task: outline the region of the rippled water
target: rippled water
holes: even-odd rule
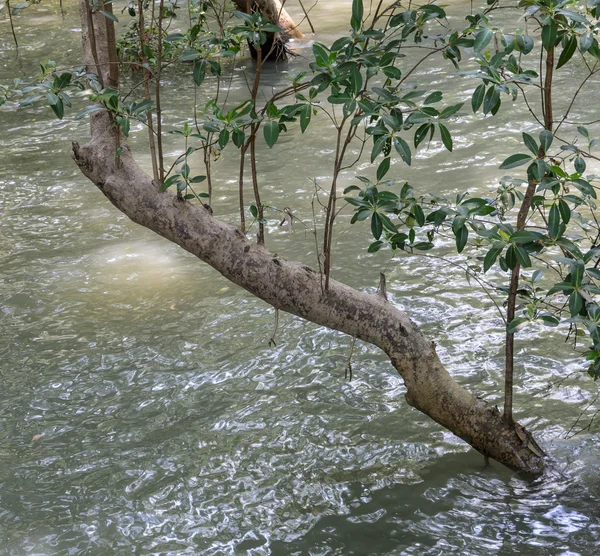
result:
[[[381,353],[362,343],[355,348],[353,381],[343,381],[351,339],[282,314],[275,349],[266,345],[273,329],[273,311],[180,249],[129,222],[78,172],[70,158],[70,139],[86,140],[87,123],[53,120],[46,108],[19,112],[0,108],[0,526],[1,554],[450,554],[593,554],[600,538],[600,429],[565,439],[566,434],[586,407],[580,426],[588,423],[598,405],[592,403],[597,391],[559,335],[528,345],[536,331],[520,335],[518,346],[519,387],[516,394],[517,412],[557,460],[552,475],[531,485],[495,464],[485,468],[483,458],[405,403],[402,382]],[[357,287],[375,289],[380,270],[386,269],[392,301],[409,312],[438,344],[442,358],[459,381],[493,403],[501,403],[502,328],[486,297],[439,260],[366,255],[366,229],[348,225],[348,214],[340,217],[334,276]],[[481,122],[466,112],[451,127],[457,132],[455,154],[447,154],[437,142],[418,156],[410,172],[398,163],[393,170],[397,177],[408,177],[428,192],[489,191],[498,177],[497,164],[515,148],[524,112],[518,110]],[[301,139],[297,132],[286,135],[259,167],[266,203],[290,205],[308,224],[314,177],[326,184],[332,164],[327,122],[322,120]],[[5,22],[0,21],[0,78],[31,75],[42,56],[75,64],[79,55],[77,12],[71,7],[65,20],[56,17],[57,5],[45,4],[17,19],[23,50],[16,62]],[[292,235],[278,228],[273,214],[267,243],[272,250],[315,264],[313,239],[297,229]],[[217,164],[215,214],[232,222],[236,219],[235,162],[224,157]],[[321,41],[328,43],[347,27],[348,1],[322,2],[312,13]],[[447,84],[450,99],[466,100],[475,84],[453,73],[451,65],[438,61],[417,79]],[[183,121],[193,101],[183,89],[180,98],[172,99],[168,125]],[[299,58],[278,69],[293,73],[305,66],[312,38],[296,43]],[[239,72],[231,82],[232,95],[242,94],[246,83]],[[146,136],[139,128],[132,139],[133,150],[142,152]],[[280,71],[265,73],[265,91],[280,82]],[[598,108],[593,94],[578,112],[581,118]],[[167,146],[171,155],[183,147],[174,141]]]

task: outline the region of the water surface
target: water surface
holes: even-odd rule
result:
[[[343,380],[351,338],[281,314],[276,348],[267,346],[273,329],[273,310],[230,283],[195,258],[123,217],[78,171],[70,157],[70,140],[86,141],[87,123],[53,119],[48,108],[14,112],[9,105],[0,111],[0,540],[5,554],[441,554],[593,554],[600,536],[600,431],[595,423],[588,432],[565,439],[581,412],[585,411],[577,430],[594,416],[596,389],[559,333],[538,338],[536,329],[521,335],[517,344],[519,383],[516,394],[517,413],[557,461],[549,478],[529,484],[495,463],[486,468],[480,455],[405,403],[403,383],[383,354],[371,346],[356,344],[353,381]],[[349,212],[343,212],[337,229],[334,265],[335,278],[373,292],[384,269],[392,302],[408,311],[438,345],[439,354],[458,381],[492,403],[501,404],[502,324],[486,295],[466,283],[463,274],[437,260],[405,257],[391,262],[388,254],[367,255],[367,228],[349,225]],[[483,121],[466,111],[450,126],[456,135],[453,155],[435,141],[418,155],[410,170],[397,161],[391,170],[395,177],[409,179],[424,192],[448,194],[466,189],[488,195],[499,179],[498,164],[517,149],[525,111],[517,102],[514,109]],[[264,201],[279,208],[289,206],[310,225],[314,178],[325,187],[331,174],[333,148],[328,121],[321,117],[302,137],[297,129],[283,136],[273,152],[262,145],[259,169]],[[34,75],[38,59],[49,57],[66,66],[79,63],[78,18],[73,6],[62,20],[54,3],[31,9],[17,21],[22,50],[17,63],[5,22],[0,22],[0,80]],[[272,251],[316,265],[314,239],[299,228],[291,234],[279,227],[277,213],[270,213],[267,244]],[[438,59],[415,77],[418,82],[440,84],[451,102],[467,101],[476,83],[456,74],[449,63]],[[215,165],[215,215],[236,222],[236,160],[223,156]],[[349,2],[336,0],[318,4],[311,13],[320,41],[328,44],[348,27]],[[185,67],[167,76],[177,87],[177,98],[168,99],[167,128],[187,120],[193,103]],[[313,36],[293,44],[299,57],[264,74],[264,94],[307,65]],[[138,127],[130,142],[141,163],[149,168],[144,130]],[[593,92],[578,108],[575,116],[584,120],[598,108]],[[243,98],[246,82],[240,70],[230,84],[232,99]],[[183,145],[169,138],[168,154],[173,157]],[[353,173],[344,174],[341,187],[352,183]],[[251,60],[239,64],[252,74]],[[468,3],[456,2],[456,13]]]

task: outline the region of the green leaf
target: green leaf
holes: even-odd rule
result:
[[[582,157],[578,156],[575,160],[574,162],[574,166],[577,173],[581,174],[585,171],[586,167],[586,163]]]
[[[441,101],[443,97],[441,92],[440,91],[436,91],[427,96],[423,102],[425,105],[430,104],[436,103]]]
[[[583,255],[580,249],[570,240],[564,237],[561,237],[556,240],[556,244],[565,249],[569,253],[573,256],[583,260]]]
[[[397,68],[393,66],[389,66],[382,68],[382,72],[383,72],[385,76],[391,79],[399,80],[400,79],[402,74],[400,69]]]
[[[175,42],[183,40],[186,37],[181,33],[173,33],[165,36],[164,39],[165,42]],[[131,17],[135,17],[135,11],[133,15],[131,13],[129,14],[133,16]]]
[[[389,139],[386,135],[381,135],[374,141],[374,145],[371,154],[371,162],[372,164],[377,157],[384,149]]]
[[[163,183],[161,187],[161,191],[165,191],[167,189],[172,185],[178,182],[179,180],[179,176],[175,174],[167,178]]]
[[[562,199],[560,199],[558,205],[559,210],[561,218],[565,225],[569,223],[571,216],[571,211],[567,203]]]
[[[350,76],[350,81],[352,89],[352,93],[356,96],[361,92],[363,85],[363,78],[361,73],[357,66],[353,64]]]
[[[488,29],[481,29],[477,34],[475,38],[474,46],[473,47],[476,52],[480,53],[482,49],[488,45],[491,40],[493,36],[493,32]]]
[[[374,238],[378,241],[381,236],[383,227],[382,222],[378,213],[374,211],[371,218],[371,230]]]
[[[566,44],[562,51],[557,64],[556,69],[558,69],[564,65],[570,60],[574,53],[577,47],[577,39],[575,34],[568,39]]]
[[[584,194],[593,198],[597,198],[596,192],[594,187],[587,181],[582,179],[576,179],[572,181],[572,184]]]
[[[438,117],[441,113],[436,109],[432,107],[429,106],[425,106],[421,108],[421,112],[427,116],[432,117]]]
[[[474,114],[478,111],[483,101],[485,93],[485,84],[481,83],[475,90],[472,96],[471,103]]]
[[[179,57],[180,62],[181,61],[192,61],[198,59],[200,56],[200,52],[194,49],[186,49]]]
[[[220,132],[220,128],[218,124],[215,122],[205,122],[203,125],[203,129],[208,132],[215,133]]]
[[[584,263],[581,261],[574,261],[571,265],[571,282],[576,286],[580,286],[582,282],[584,276],[585,270]]]
[[[468,238],[468,228],[464,225],[454,231],[455,235],[456,245],[458,253],[462,252],[467,242]]]
[[[51,105],[51,108],[55,114],[59,119],[62,119],[64,115],[64,107],[63,102],[59,97],[56,103],[56,104]]]
[[[124,136],[129,138],[130,124],[130,119],[127,117],[122,117],[121,121],[120,122],[120,127]]]
[[[457,103],[459,104],[449,106],[443,109],[439,116],[440,119],[445,119],[457,113],[462,107],[464,103]]]
[[[409,146],[407,142],[402,138],[397,135],[394,139],[394,146],[396,150],[404,162],[409,166],[411,165],[411,151]]]
[[[424,251],[432,249],[434,246],[434,244],[430,242],[419,242],[413,245],[412,244],[412,248],[419,250],[423,250]]]
[[[541,321],[542,324],[546,326],[554,327],[558,326],[559,322],[559,319],[551,315],[545,314],[541,314],[536,320],[537,322]]]
[[[256,218],[258,217],[258,210],[256,206],[254,205],[252,205],[248,208],[250,208],[250,212],[253,217]]]
[[[397,228],[392,221],[391,221],[389,217],[382,213],[377,213],[379,214],[379,218],[381,221],[384,228],[390,232],[394,233],[394,234],[398,232]]]
[[[483,270],[484,268],[484,273],[488,271],[494,264],[499,255],[501,254],[505,246],[504,244],[500,243],[495,243],[485,256]]]
[[[193,76],[194,81],[197,86],[201,85],[205,77],[206,67],[206,60],[196,60],[194,65]]]
[[[442,141],[444,145],[448,151],[452,152],[453,146],[452,136],[451,135],[447,128],[442,124],[438,122],[438,126],[441,134],[442,140]]]
[[[94,104],[85,107],[81,110],[78,113],[75,117],[76,120],[81,119],[87,115],[97,111],[104,110],[104,107],[98,104]]]
[[[433,127],[433,124],[429,123],[425,123],[418,128],[415,133],[414,138],[414,146],[417,147],[425,139],[427,135]]]
[[[509,169],[517,167],[522,165],[532,160],[532,158],[530,155],[522,154],[516,154],[508,157],[499,167],[499,169]]]
[[[510,334],[514,334],[516,331],[522,328],[529,322],[531,322],[527,319],[522,317],[517,317],[512,320],[509,324],[507,328],[507,332]]]
[[[552,132],[548,130],[543,130],[539,136],[541,147],[545,155],[553,142],[553,137],[554,137]]]
[[[363,13],[363,0],[353,0],[352,7],[352,20],[351,18],[352,28],[357,32],[358,32],[362,23]]]
[[[230,133],[228,129],[224,128],[225,129],[222,129],[219,135],[218,141],[219,145],[222,149],[226,146],[229,141]]]
[[[585,24],[589,24],[588,20],[582,15],[576,12],[568,10],[561,9],[556,12],[559,14],[564,15],[570,19],[571,21]],[[564,5],[568,2],[561,2],[557,5]],[[595,4],[590,3],[591,6]]]
[[[486,115],[491,112],[493,114],[496,112],[500,103],[500,93],[496,85],[491,85],[488,89],[484,97],[483,113]]]
[[[272,148],[277,141],[280,132],[279,121],[270,120],[264,123],[264,138],[269,148]]]
[[[318,66],[323,67],[327,67],[329,64],[329,52],[325,46],[315,41],[312,48],[315,59]]]
[[[523,132],[522,134],[524,142],[528,149],[537,157],[539,149],[537,144],[535,140],[532,136],[527,133]]]
[[[548,224],[548,231],[550,238],[555,239],[557,238],[560,232],[560,213],[557,205],[553,204],[550,209],[549,213]]]
[[[382,178],[386,175],[389,170],[390,166],[390,157],[386,157],[380,164],[377,170],[377,181],[381,181]]]
[[[565,295],[574,291],[574,287],[570,283],[566,282],[559,282],[554,285],[547,293],[547,297],[559,292],[565,294]]]
[[[233,10],[233,14],[238,18],[243,20],[245,23],[249,23],[252,24],[253,22],[252,15],[247,14],[243,12],[237,10]]]
[[[573,291],[569,298],[569,310],[572,318],[578,315],[583,307],[584,299],[578,291]]]
[[[506,256],[505,257],[507,266],[508,266],[511,270],[514,269],[517,262],[515,247],[514,245],[510,245],[507,250],[506,252]]]
[[[543,26],[542,31],[542,44],[546,51],[548,51],[556,44],[557,32],[557,28],[555,23],[552,19],[547,24]]]
[[[237,148],[241,148],[245,140],[245,133],[243,130],[239,129],[234,129],[232,135],[232,140],[234,144]]]
[[[118,18],[112,13],[102,10],[98,10],[100,14],[101,14],[111,21],[118,22]]]
[[[412,214],[414,217],[417,224],[417,225],[421,227],[425,225],[425,216],[423,210],[421,206],[417,204],[415,204],[412,208]]]
[[[378,251],[384,244],[383,242],[378,240],[370,244],[367,250],[369,254],[370,253],[374,253]]]
[[[46,101],[49,106],[53,106],[57,104],[60,100],[58,96],[54,93],[48,93],[46,96]]]
[[[186,163],[184,163],[181,169],[181,174],[186,180],[189,176],[190,168],[188,164]]]
[[[282,29],[277,25],[268,23],[263,25],[260,28],[262,32],[269,33],[278,33],[282,31]]]
[[[509,239],[511,243],[516,243],[520,244],[529,243],[533,241],[542,241],[546,239],[542,233],[526,230],[519,230],[511,234]]]
[[[517,258],[522,267],[525,268],[531,267],[532,263],[528,253],[523,247],[519,245],[514,245]]]
[[[525,35],[516,35],[516,41],[518,49],[521,52],[525,55],[529,54],[533,48],[534,44],[533,40],[529,36]]]
[[[580,38],[580,49],[582,53],[584,53],[589,50],[592,46],[593,45],[594,37],[591,33],[584,33]]]

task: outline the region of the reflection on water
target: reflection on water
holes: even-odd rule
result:
[[[402,554],[592,554],[599,538],[600,470],[597,428],[566,441],[563,437],[596,391],[558,335],[528,347],[533,330],[519,342],[519,417],[529,424],[557,461],[550,477],[530,485],[494,463],[489,467],[462,443],[405,404],[402,382],[379,351],[363,344],[355,348],[353,382],[343,381],[350,339],[282,314],[275,349],[266,346],[273,329],[273,311],[182,251],[126,220],[78,173],[69,157],[69,140],[86,140],[86,123],[50,121],[47,109],[25,112],[0,111],[0,282],[0,537],[6,554]],[[490,302],[441,261],[405,258],[387,267],[388,287],[394,303],[408,311],[439,344],[439,352],[454,375],[484,398],[498,404],[502,359],[502,324],[490,310]],[[418,155],[411,170],[396,162],[392,171],[440,194],[465,188],[486,193],[493,187],[498,162],[516,146],[514,131],[520,126],[505,115],[481,123],[465,112],[454,125],[456,150],[451,156],[436,143]],[[324,119],[301,138],[291,131],[259,166],[266,201],[276,206],[294,199],[296,214],[311,223],[312,177],[327,184],[332,152]],[[77,17],[72,8],[64,22],[49,17],[42,5],[23,36],[22,73],[30,74],[44,44],[52,58],[78,60]],[[348,226],[348,215],[342,215],[337,238],[336,276],[353,286],[373,288],[389,262],[385,254],[367,255],[364,229]],[[235,162],[224,156],[216,165],[216,215],[232,222],[236,217]],[[268,241],[273,250],[315,265],[314,242],[299,229],[291,234],[272,225]],[[320,41],[329,42],[346,25],[348,2],[332,1],[314,8]],[[450,100],[467,100],[473,85],[439,63],[440,72],[429,69],[418,78],[444,84],[450,74]],[[12,74],[15,62],[1,21],[0,79]],[[183,121],[194,99],[182,95],[168,125]],[[232,94],[243,94],[245,82],[241,74],[231,83]],[[280,82],[278,72],[265,72],[266,89]],[[141,129],[134,134],[134,150],[142,151],[145,138]],[[285,68],[291,74],[307,64],[301,56]],[[295,44],[300,54],[309,51],[311,37]],[[559,389],[551,385],[574,372]],[[173,153],[182,146],[174,142],[167,147]],[[349,172],[340,187],[352,183]]]

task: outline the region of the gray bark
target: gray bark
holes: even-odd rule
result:
[[[398,310],[379,295],[369,295],[332,280],[326,292],[319,272],[303,264],[286,260],[247,240],[239,229],[215,219],[203,206],[178,200],[171,192],[161,192],[158,184],[137,165],[129,151],[124,149],[119,165],[115,160],[115,154],[120,138],[107,113],[98,112],[91,115],[91,141],[84,146],[73,144],[74,158],[84,175],[92,181],[111,203],[132,220],[177,244],[217,270],[226,278],[278,309],[360,339],[382,349],[403,378],[407,389],[406,399],[410,404],[470,444],[473,448],[513,469],[537,476],[544,470],[544,455],[528,432],[516,423],[506,423],[497,408],[489,406],[456,383],[438,359],[434,343],[428,340],[406,313]],[[107,69],[113,48],[110,29],[113,23],[101,16],[94,19],[100,66]],[[90,68],[94,66],[86,20],[82,18],[85,62]]]

